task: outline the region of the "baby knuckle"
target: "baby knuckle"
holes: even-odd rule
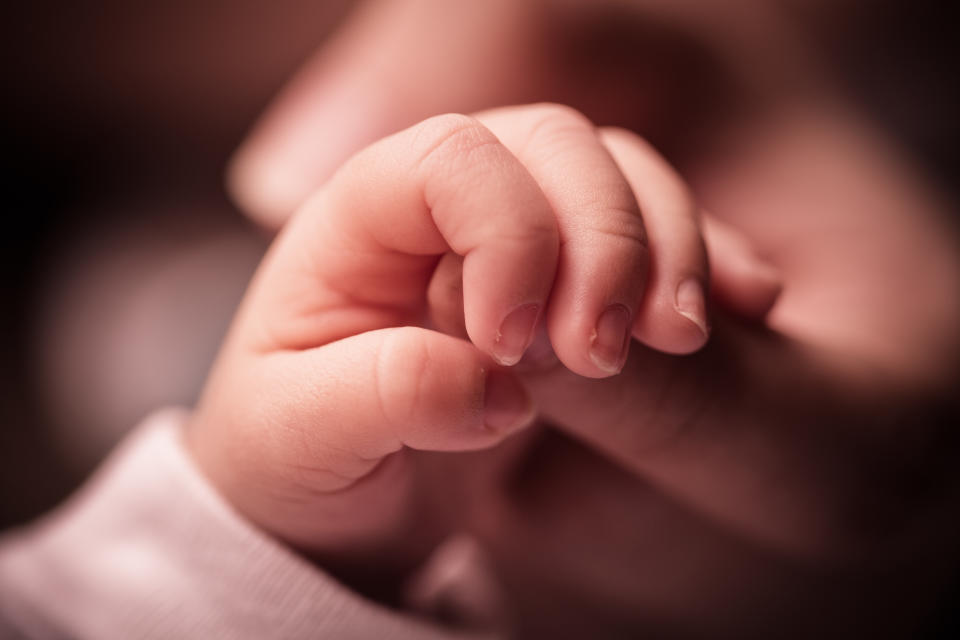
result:
[[[637,245],[645,247],[647,243],[647,237],[644,223],[636,211],[626,206],[615,204],[607,204],[602,207],[603,215],[592,216],[587,223],[588,227],[584,231],[606,242],[625,242],[631,245]]]
[[[588,118],[575,109],[563,105],[551,104],[539,104],[528,107],[528,111],[522,114],[527,120],[527,128],[524,140],[517,148],[524,149],[530,149],[534,148],[549,149],[563,141],[578,140],[586,133],[592,137],[595,126]]]
[[[553,103],[540,103],[530,107],[533,120],[532,132],[553,134],[586,129],[592,131],[595,126],[584,114],[572,107],[565,105]]]
[[[416,129],[416,138],[415,147],[423,149],[416,164],[421,168],[432,169],[435,163],[446,165],[450,163],[451,157],[469,155],[475,150],[498,142],[497,138],[477,119],[467,115],[450,113],[432,117],[422,122]]]

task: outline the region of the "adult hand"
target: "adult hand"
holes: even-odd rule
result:
[[[497,503],[477,509],[475,527],[493,552],[527,634],[575,637],[587,631],[666,637],[770,637],[840,636],[871,631],[910,636],[956,562],[957,447],[955,434],[960,274],[955,232],[942,214],[949,209],[893,150],[849,112],[822,104],[776,114],[731,133],[735,149],[702,164],[695,178],[710,208],[747,231],[784,274],[785,290],[766,327],[716,318],[711,342],[699,353],[681,359],[636,348],[619,378],[584,380],[559,367],[529,374],[527,381],[543,412],[555,426],[602,455],[596,456],[551,432],[517,464]],[[644,169],[616,136],[609,141],[626,176],[642,176]]]
[[[438,0],[368,0],[360,5],[331,39],[320,48],[275,100],[233,159],[229,177],[230,190],[243,209],[265,228],[274,230],[351,154],[375,140],[432,115],[447,112],[469,113],[501,105],[548,101],[571,105],[599,124],[624,126],[650,137],[661,150],[724,116],[732,104],[805,81],[809,73],[803,56],[793,50],[792,35],[768,3],[739,0],[705,3],[689,0],[490,0],[482,2]],[[791,67],[773,76],[767,66],[754,64],[776,46],[778,59]]]

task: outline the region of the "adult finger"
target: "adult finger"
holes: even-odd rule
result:
[[[689,505],[741,534],[778,550],[821,557],[850,553],[850,544],[875,526],[870,502],[874,497],[867,440],[875,435],[856,431],[856,419],[868,406],[858,391],[872,375],[868,367],[830,356],[820,348],[719,318],[711,342],[698,353],[683,358],[641,348],[635,348],[622,374],[609,380],[586,380],[558,366],[523,376],[543,417]]]
[[[710,290],[711,296],[719,305],[745,319],[759,321],[772,309],[783,288],[782,276],[776,268],[758,255],[748,238],[736,229],[706,212],[701,218],[701,226],[709,253],[711,270]]]
[[[354,152],[377,139],[437,113],[474,111],[478,108],[526,100],[536,89],[530,79],[539,77],[536,34],[540,29],[537,4],[504,0],[451,3],[441,0],[373,0],[364,2],[276,98],[232,160],[228,178],[230,191],[242,208],[264,227],[275,229]]]

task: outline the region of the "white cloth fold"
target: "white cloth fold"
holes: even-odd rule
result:
[[[165,638],[337,638],[453,639],[491,637],[439,627],[410,613],[391,610],[364,599],[243,520],[202,477],[182,447],[181,432],[187,413],[168,409],[149,418],[122,443],[90,481],[60,508],[30,527],[7,534],[0,544],[0,636],[40,638],[142,639]]]

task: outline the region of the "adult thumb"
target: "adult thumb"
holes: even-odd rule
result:
[[[370,0],[362,4],[302,68],[270,106],[234,156],[228,170],[228,187],[235,201],[257,222],[271,231],[280,227],[290,214],[353,153],[377,139],[439,112],[469,112],[498,104],[529,100],[539,95],[536,79],[543,76],[536,52],[542,50],[536,38],[540,29],[532,3],[498,0],[479,3],[438,0]]]

